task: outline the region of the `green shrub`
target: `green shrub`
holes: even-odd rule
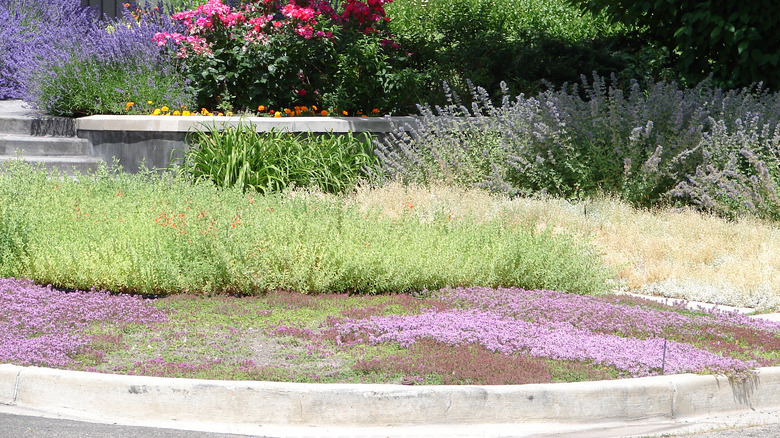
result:
[[[289,187],[314,187],[329,193],[338,193],[353,189],[359,181],[367,177],[366,170],[373,168],[376,160],[371,154],[371,141],[368,135],[354,135],[350,132],[343,134],[325,134],[321,136],[310,134],[293,134],[277,131],[258,133],[251,123],[240,122],[237,126],[220,130],[214,125],[210,130],[191,133],[187,142],[191,145],[182,158],[173,160],[173,166],[178,165],[180,172],[195,180],[209,180],[221,187],[237,187],[243,190],[252,189],[262,193],[279,192]]]
[[[580,74],[590,74],[595,71],[602,75],[618,74],[629,67],[638,68],[639,63],[634,60],[634,53],[639,50],[638,41],[627,38],[627,29],[620,25],[610,25],[604,17],[591,18],[562,0],[427,0],[395,0],[387,9],[392,17],[391,30],[403,48],[413,54],[411,58],[416,68],[425,73],[428,80],[428,94],[425,101],[431,103],[442,103],[440,88],[443,81],[464,96],[468,95],[467,79],[485,89],[492,95],[500,92],[500,83],[505,81],[513,93],[534,93],[544,89],[543,80],[559,86],[565,82],[578,82]]]
[[[7,277],[22,268],[26,262],[29,253],[30,237],[30,232],[35,217],[34,212],[34,201],[29,198],[36,190],[30,187],[38,187],[45,183],[46,173],[39,168],[35,168],[17,159],[0,163],[0,176],[5,181],[0,188],[0,276]]]
[[[747,86],[760,81],[774,89],[780,88],[780,77],[777,73],[780,62],[780,47],[777,36],[780,23],[780,11],[775,0],[759,0],[744,2],[736,2],[729,0],[702,1],[686,0],[569,0],[574,4],[578,4],[602,17],[606,15],[629,26],[643,27],[646,33],[657,46],[664,47],[676,56],[677,69],[696,83],[711,73],[717,84],[730,88]]]
[[[291,108],[302,105],[349,112],[369,114],[375,107],[389,113],[415,105],[416,74],[407,68],[405,54],[390,38],[385,29],[383,1],[348,0],[331,5],[326,1],[306,3],[266,2],[256,0],[235,8],[217,1],[174,15],[174,19],[182,23],[186,29],[184,33],[166,31],[154,37],[161,46],[169,41],[185,64],[188,78],[198,97],[198,106],[226,110],[253,110],[260,105],[276,108]],[[199,25],[203,20],[209,25]]]
[[[379,293],[435,289],[447,286],[515,286],[592,293],[606,290],[608,274],[590,245],[570,236],[530,231],[500,218],[488,222],[469,218],[451,219],[445,212],[425,221],[411,214],[393,219],[374,212],[363,212],[354,204],[334,197],[298,192],[260,196],[235,189],[220,189],[209,183],[193,183],[167,174],[116,175],[104,169],[95,175],[72,179],[47,179],[43,170],[36,184],[20,185],[18,207],[36,214],[28,216],[26,252],[23,262],[3,267],[4,276],[25,277],[58,287],[87,289],[94,287],[114,291],[150,294],[193,293],[260,293],[271,290],[290,290],[306,293],[331,292]],[[0,195],[29,171],[20,165],[0,175]]]

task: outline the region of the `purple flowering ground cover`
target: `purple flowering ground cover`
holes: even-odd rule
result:
[[[691,372],[744,376],[757,367],[780,364],[780,324],[717,311],[691,311],[623,295],[584,296],[544,290],[470,288],[447,289],[431,293],[380,296],[308,295],[291,292],[274,292],[261,297],[232,297],[176,296],[153,300],[103,292],[61,291],[24,280],[0,279],[0,362],[112,373],[216,379],[242,379],[326,382],[433,384],[513,384],[608,379]]]

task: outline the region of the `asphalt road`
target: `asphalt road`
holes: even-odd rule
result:
[[[0,438],[137,438],[250,438],[249,436],[243,435],[198,432],[178,430],[91,423],[66,420],[0,413]]]
[[[780,425],[776,424],[771,425],[745,428],[738,428],[713,432],[682,435],[672,435],[669,438],[725,438],[776,438],[780,437]]]
[[[0,413],[0,438],[122,438],[126,437],[139,438],[251,438],[250,436],[230,434],[197,432],[179,430],[90,423],[67,420],[53,419],[31,416]],[[780,424],[754,427],[743,427],[711,432],[692,434],[667,434],[659,435],[668,438],[780,438]]]

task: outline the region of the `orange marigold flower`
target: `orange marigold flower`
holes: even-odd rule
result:
[[[377,108],[373,108],[375,109],[372,109],[372,114],[377,114],[381,111]]]
[[[348,112],[344,110],[343,109],[342,114],[345,116],[349,115],[348,114]]]
[[[274,117],[281,117],[281,112],[275,112],[274,115]]]
[[[258,111],[262,112],[265,111],[266,107],[263,105],[259,105],[258,107]]]
[[[319,113],[323,116],[327,116],[328,115],[328,111],[327,110],[323,110]]]

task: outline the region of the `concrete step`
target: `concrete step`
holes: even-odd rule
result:
[[[76,130],[75,119],[62,117],[5,115],[0,114],[0,133],[7,134],[41,136],[76,137]]]
[[[7,161],[21,159],[26,162],[35,163],[40,163],[49,171],[56,169],[67,175],[73,176],[77,173],[84,175],[91,171],[95,171],[104,161],[99,158],[84,155],[38,156],[29,156],[19,157],[12,155],[0,155],[0,163]]]
[[[90,147],[88,140],[76,137],[46,137],[14,134],[0,133],[0,155],[16,155],[18,150],[26,155],[47,156],[74,155],[88,155]]]

